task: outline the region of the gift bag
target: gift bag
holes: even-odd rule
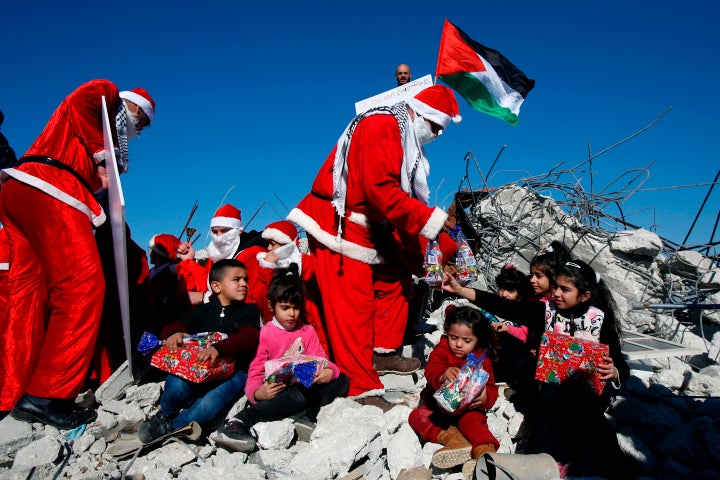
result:
[[[457,277],[458,281],[462,286],[466,286],[478,279],[478,269],[475,257],[462,231],[459,231],[456,238],[458,248],[456,257]]]
[[[197,355],[199,351],[211,345],[227,338],[227,335],[219,332],[203,332],[183,338],[183,345],[173,353],[164,344],[152,355],[151,365],[185,379],[196,383],[229,378],[234,373],[234,357],[219,357],[212,366],[209,361],[201,362],[197,361]]]
[[[609,346],[590,340],[579,339],[563,334],[551,332],[544,332],[541,339],[535,378],[547,383],[561,383],[571,381],[586,382],[599,395],[603,392],[605,384],[599,377],[597,366],[602,363],[603,357],[609,355]]]
[[[437,239],[428,241],[426,251],[424,262],[425,273],[425,282],[431,287],[436,287],[442,285],[443,275],[442,263],[443,263],[442,253]]]
[[[448,412],[452,413],[462,409],[469,405],[482,391],[489,379],[489,375],[482,367],[485,357],[484,353],[479,357],[470,352],[465,363],[461,368],[457,379],[453,381],[447,380],[433,395],[439,406]]]
[[[294,383],[299,383],[308,388],[311,386],[317,373],[327,366],[327,359],[323,357],[305,355],[302,340],[299,336],[288,348],[280,358],[266,361],[264,367],[266,381],[274,383],[283,383],[287,385]]]

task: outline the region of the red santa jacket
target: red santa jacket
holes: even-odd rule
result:
[[[113,119],[121,101],[118,89],[113,83],[107,80],[93,80],[80,86],[65,99],[54,112],[45,128],[23,157],[34,156],[49,157],[66,165],[76,172],[93,190],[99,189],[102,185],[97,173],[97,166],[92,155],[104,149],[101,97],[105,96],[109,117]],[[87,214],[95,226],[101,225],[105,219],[105,214],[93,195],[71,172],[46,164],[28,162],[14,168],[4,170],[4,177],[9,176],[34,187]],[[115,125],[111,119],[111,128],[116,139]]]
[[[310,235],[331,250],[364,263],[373,264],[381,263],[382,259],[377,250],[372,226],[386,221],[401,230],[413,235],[420,234],[427,238],[435,238],[443,227],[447,214],[441,209],[429,207],[421,201],[413,198],[401,188],[401,169],[403,161],[403,150],[399,126],[394,116],[387,114],[371,115],[360,122],[354,131],[347,158],[347,169],[348,173],[345,217],[342,221],[342,241],[337,241],[339,216],[331,202],[333,195],[333,170],[336,148],[330,153],[315,180],[311,191],[286,218],[299,225]]]

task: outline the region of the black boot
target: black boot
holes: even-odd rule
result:
[[[71,399],[56,399],[37,397],[26,393],[17,403],[10,414],[15,419],[28,422],[37,422],[53,426],[62,430],[70,430],[76,428],[81,425],[94,421],[97,416],[97,412],[93,410],[77,406]]]

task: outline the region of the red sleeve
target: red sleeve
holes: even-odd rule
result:
[[[367,212],[373,217],[378,217],[411,234],[422,234],[429,238],[435,238],[442,227],[447,214],[441,210],[431,208],[419,200],[413,198],[406,192],[402,190],[400,176],[403,159],[403,151],[399,127],[394,117],[390,115],[373,115],[360,122],[354,132],[350,148],[348,171],[358,169],[355,174],[350,173],[349,181],[355,181],[358,185],[348,185],[348,196],[358,186],[364,194],[364,198],[368,203],[368,208],[376,213]],[[348,204],[352,204],[352,199],[348,197]]]
[[[107,80],[93,80],[82,85],[67,97],[67,108],[66,112],[68,121],[71,125],[76,135],[84,145],[90,155],[104,149],[104,143],[102,121],[102,108],[100,99],[104,95],[106,103],[114,140],[116,139],[114,117],[120,101],[118,88],[111,82]]]
[[[208,269],[207,269],[192,259],[186,259],[177,264],[176,269],[177,274],[180,281],[186,287],[187,291],[194,292],[199,292],[203,293],[207,291]]]
[[[260,311],[264,323],[271,321],[273,317],[273,313],[269,306],[267,299],[267,294],[270,282],[273,276],[275,270],[264,266],[260,265],[258,269],[252,296],[256,301],[256,305]]]
[[[442,384],[439,379],[442,374],[444,374],[448,367],[449,357],[451,354],[448,347],[448,341],[446,336],[442,336],[440,341],[432,351],[429,356],[425,369],[425,376],[428,384],[433,390],[437,390]]]
[[[267,252],[266,248],[259,246],[252,246],[241,251],[235,258],[240,261],[246,266],[248,281],[248,293],[245,301],[259,306],[261,301],[268,302],[263,297],[262,293],[258,289],[258,272],[260,268],[257,258],[257,254],[261,252]]]

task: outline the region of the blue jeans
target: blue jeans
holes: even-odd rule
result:
[[[202,426],[213,420],[226,407],[230,406],[242,396],[247,379],[247,371],[237,371],[229,379],[205,383],[195,383],[171,374],[166,378],[164,391],[160,399],[161,413],[166,416],[173,419],[173,429],[180,428],[195,420]]]

